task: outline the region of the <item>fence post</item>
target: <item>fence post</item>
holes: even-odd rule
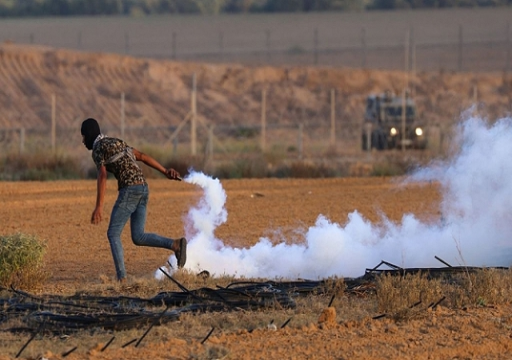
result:
[[[176,59],[176,39],[177,35],[176,32],[172,32],[172,40],[171,49],[172,53],[171,56],[173,60]]]
[[[220,31],[219,34],[219,49],[220,59],[223,60],[224,54],[224,36],[223,31]]]
[[[55,94],[52,94],[51,97],[51,146],[52,152],[55,152],[56,134],[56,98]]]
[[[298,155],[299,159],[303,159],[303,123],[301,123],[299,124],[298,133]]]
[[[123,138],[124,140],[125,134],[125,94],[123,91],[121,94],[121,107],[120,111],[121,119],[121,138]]]
[[[509,71],[510,53],[510,21],[507,21],[506,26],[506,50],[505,69],[505,78]]]
[[[317,65],[318,63],[318,45],[319,41],[318,36],[318,28],[315,28],[314,33],[314,64]]]
[[[459,30],[458,34],[459,38],[458,51],[458,71],[460,72],[462,69],[462,64],[463,58],[462,60],[463,44],[463,28],[461,24],[459,24]]]
[[[409,45],[410,35],[409,30],[406,30],[405,42],[404,49],[405,47],[404,57],[405,55],[404,62],[404,75],[405,77],[404,84],[405,82],[402,96],[402,103],[401,136],[401,150],[405,152],[406,128],[406,119],[407,113],[406,98],[407,90],[409,86]]]
[[[405,147],[406,133],[405,135],[406,129],[406,109],[407,111],[406,102],[406,88],[403,89],[402,98],[402,103],[401,132],[401,150],[405,152]]]
[[[261,148],[262,152],[265,152],[266,148],[266,89],[262,89],[262,94],[261,123]]]
[[[335,118],[335,89],[331,89],[331,128],[330,141],[332,146],[334,147],[336,143],[336,137]]]
[[[507,21],[506,26],[506,54],[504,76],[505,87],[507,94],[509,105],[510,107],[510,87],[508,79],[508,75],[510,68],[510,21]]]
[[[25,134],[25,130],[24,128],[20,128],[20,143],[19,152],[21,156],[24,152]]]
[[[409,30],[410,29],[406,30],[404,48],[404,66],[405,84],[405,88],[406,90],[409,86],[409,79],[408,75],[409,71],[409,46],[410,34]]]
[[[197,138],[196,125],[197,118],[196,95],[196,73],[193,74],[192,83],[191,106],[191,153],[194,157],[196,154],[196,142]]]
[[[416,70],[416,43],[414,33],[414,28],[412,28],[411,35],[410,47],[411,49],[411,57],[410,61],[411,65],[411,74],[412,84],[410,84],[410,89],[411,87],[410,94],[413,99],[414,98],[415,90]]]
[[[361,30],[361,37],[362,55],[362,68],[365,69],[367,65],[367,54],[366,35],[366,29],[364,26]]]
[[[473,108],[474,106],[473,116],[478,116],[478,88],[476,84],[473,87]]]
[[[267,63],[270,63],[271,59],[271,55],[270,40],[271,34],[270,30],[267,29],[265,32],[266,36],[266,43],[267,59]]]
[[[372,129],[372,125],[371,123],[367,123],[365,124],[366,138],[366,144],[362,144],[367,146],[365,150],[369,152],[371,151],[371,139]]]
[[[212,124],[209,126],[208,137],[208,157],[209,161],[213,161],[214,148],[213,144],[214,124]]]
[[[130,51],[129,36],[128,32],[125,32],[125,54],[129,54]]]

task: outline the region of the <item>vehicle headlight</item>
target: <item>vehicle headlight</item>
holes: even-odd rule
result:
[[[415,129],[415,133],[417,136],[421,136],[423,135],[423,131],[422,128],[419,127]]]
[[[390,135],[393,136],[397,135],[397,129],[393,127],[390,129]]]

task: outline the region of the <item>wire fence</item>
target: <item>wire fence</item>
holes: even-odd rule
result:
[[[307,157],[317,157],[327,154],[334,146],[347,151],[355,150],[359,139],[354,139],[349,133],[349,129],[338,129],[334,144],[330,142],[332,138],[331,129],[315,123],[305,124],[273,125],[266,126],[264,135],[261,126],[251,125],[246,126],[234,125],[225,125],[215,126],[199,120],[194,131],[191,121],[181,126],[125,126],[124,131],[119,127],[105,126],[101,129],[107,135],[122,138],[133,146],[152,147],[159,148],[168,155],[173,156],[185,155],[201,156],[211,158],[227,159],[251,153],[271,152],[298,159],[303,159]],[[34,154],[40,152],[64,152],[68,154],[77,154],[82,151],[81,137],[79,127],[73,128],[57,128],[53,134],[51,129],[32,128],[0,129],[0,149],[5,153]],[[191,139],[195,136],[195,145]]]
[[[223,108],[217,112],[211,108],[204,107],[204,93],[198,99],[194,85],[188,102],[180,111],[178,119],[170,122],[164,109],[169,110],[168,101],[160,108],[154,104],[148,106],[128,94],[122,93],[119,98],[96,98],[92,100],[66,89],[58,96],[45,96],[46,101],[41,100],[39,108],[31,108],[23,115],[27,121],[31,111],[36,109],[34,116],[42,116],[45,120],[39,127],[25,127],[23,118],[17,119],[20,126],[0,129],[0,149],[4,154],[43,155],[50,152],[69,155],[82,160],[84,168],[91,167],[90,156],[81,143],[80,125],[85,117],[77,115],[83,108],[93,108],[106,135],[123,138],[129,144],[162,159],[177,158],[190,159],[190,156],[214,167],[233,161],[252,162],[255,157],[264,158],[269,165],[286,162],[299,161],[331,165],[374,161],[378,155],[363,147],[365,99],[367,94],[345,95],[337,94],[335,89],[316,89],[304,99],[294,92],[277,101],[273,101],[280,89],[269,90],[264,89],[258,94],[251,88],[249,94],[238,94],[241,100],[234,101],[237,105],[237,114],[243,114],[241,122]],[[451,94],[440,99],[451,104],[458,104],[456,108],[434,103],[426,111],[424,106],[429,96],[418,97],[423,110],[418,119],[425,127],[428,146],[421,157],[443,154],[449,148],[453,122],[446,120],[458,118],[461,109],[477,102],[477,92],[475,86],[466,88],[463,94]],[[255,101],[250,106],[243,100],[249,97]],[[500,113],[499,106],[492,106]]]
[[[219,124],[208,118],[208,114],[193,112],[197,105],[192,105],[190,111],[177,125],[153,124],[145,124],[141,117],[127,117],[124,112],[129,111],[130,104],[122,101],[117,112],[120,116],[102,127],[102,131],[109,136],[120,137],[132,146],[166,158],[195,157],[211,164],[229,161],[248,161],[255,154],[265,155],[270,163],[290,160],[321,161],[338,161],[343,154],[343,161],[353,161],[359,159],[366,152],[362,145],[364,100],[360,103],[359,116],[348,115],[346,104],[336,101],[335,90],[326,91],[325,103],[315,112],[300,106],[276,108],[266,108],[263,93],[260,111],[254,111],[248,117],[258,117],[243,125],[223,123]],[[81,144],[80,123],[84,118],[77,118],[72,127],[60,126],[57,119],[62,116],[57,110],[49,108],[51,119],[46,127],[0,129],[0,148],[3,153],[20,154],[42,154],[50,152],[81,157],[89,157]],[[427,130],[430,152],[441,153],[446,146],[446,139],[442,138],[439,126],[432,124]]]
[[[64,89],[59,95],[46,96],[37,107],[26,108],[16,123],[21,126],[0,129],[0,149],[6,153],[35,154],[46,151],[61,152],[75,155],[83,153],[79,128],[84,116],[78,115],[83,109],[94,108],[95,116],[101,120],[103,132],[110,136],[121,137],[134,147],[157,147],[168,156],[187,156],[202,157],[208,160],[228,160],[255,153],[271,153],[281,158],[305,159],[323,157],[337,148],[346,153],[359,149],[359,129],[361,116],[345,116],[345,105],[336,102],[335,90],[317,90],[319,106],[306,109],[307,104],[300,104],[291,97],[288,102],[276,104],[271,102],[271,97],[276,95],[273,91],[262,90],[250,107],[243,103],[239,104],[244,121],[240,121],[224,110],[212,111],[202,107],[203,98],[197,99],[196,75],[192,74],[193,87],[191,93],[192,102],[180,109],[180,113],[169,113],[168,101],[160,101],[159,105],[147,106],[129,93],[123,93],[117,100],[111,97],[89,98],[73,91]],[[44,119],[39,127],[25,127],[21,125],[40,119]],[[240,94],[244,98],[254,94]],[[185,113],[187,105],[191,109]]]
[[[462,9],[345,13],[332,13],[196,16],[155,16],[143,18],[111,17],[0,20],[0,40],[34,44],[96,52],[109,52],[141,57],[208,62],[235,62],[247,64],[270,65],[344,66],[349,67],[397,70],[407,66],[418,71],[436,70],[459,71],[506,71],[510,69],[511,47],[510,40],[512,8],[504,7],[491,9]],[[407,65],[404,55],[407,51],[408,56]]]

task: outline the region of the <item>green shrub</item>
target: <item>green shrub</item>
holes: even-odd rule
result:
[[[36,287],[46,280],[47,274],[44,270],[43,258],[46,248],[46,244],[35,237],[35,236],[19,233],[11,235],[0,236],[0,285],[5,287],[26,288]]]
[[[0,180],[47,181],[63,179],[78,179],[83,177],[82,172],[76,159],[65,153],[61,152],[52,153],[43,151],[38,153],[18,155],[19,154],[9,154],[0,161],[0,169],[3,175],[0,175]]]

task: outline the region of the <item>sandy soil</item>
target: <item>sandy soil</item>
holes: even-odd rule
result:
[[[512,305],[450,309],[440,306],[418,318],[397,322],[387,319],[371,320],[372,313],[349,319],[341,312],[350,312],[350,302],[335,302],[333,306],[338,315],[330,322],[319,325],[317,321],[290,325],[276,331],[262,328],[249,332],[240,321],[238,329],[214,332],[205,344],[200,344],[209,329],[206,320],[200,330],[186,327],[186,322],[172,323],[158,327],[140,347],[121,347],[119,342],[104,352],[100,351],[108,336],[93,341],[78,337],[68,338],[66,343],[34,341],[22,355],[32,358],[61,358],[64,351],[77,345],[77,350],[65,358],[70,359],[88,358],[93,359],[212,359],[216,358],[247,359],[281,358],[286,359],[500,359],[512,357]],[[273,230],[280,229],[285,233],[313,225],[318,215],[322,214],[341,225],[347,222],[347,214],[356,210],[373,222],[379,221],[381,212],[397,222],[406,213],[413,213],[423,221],[436,221],[439,217],[439,188],[434,184],[398,186],[392,178],[340,178],[334,179],[300,180],[295,179],[229,180],[221,182],[227,194],[228,221],[216,230],[216,236],[232,246],[243,247],[256,243],[260,236],[271,236]],[[105,221],[97,227],[89,223],[95,200],[95,181],[11,183],[1,183],[0,227],[4,235],[19,231],[36,235],[48,242],[47,265],[52,275],[42,291],[46,293],[71,293],[78,289],[96,286],[106,288],[117,294],[129,294],[129,288],[109,284],[115,273],[106,236],[108,214],[116,195],[116,184],[109,179],[105,209]],[[201,191],[188,184],[150,178],[151,196],[146,230],[177,236],[182,234],[183,216],[201,195]],[[160,250],[134,247],[126,231],[123,237],[127,270],[131,281],[152,278],[155,269],[165,263],[169,254]],[[29,336],[8,338],[4,334],[2,344],[14,344],[0,353],[2,359],[12,358]],[[181,335],[166,336],[165,327],[183,326]]]
[[[116,132],[119,127],[120,99],[121,93],[126,93],[126,128],[145,126],[167,127],[180,125],[190,110],[191,77],[194,72],[197,76],[198,114],[206,123],[227,126],[255,126],[261,124],[261,98],[263,89],[267,90],[267,124],[283,126],[296,125],[300,123],[330,127],[330,88],[336,91],[338,139],[359,141],[367,95],[389,89],[399,94],[405,85],[403,72],[339,67],[254,67],[235,64],[207,64],[136,58],[106,53],[85,53],[57,48],[0,43],[0,80],[3,86],[0,92],[0,104],[3,110],[0,126],[5,129],[36,129],[49,132],[50,125],[51,93],[56,95],[56,121],[60,131],[77,128],[80,120],[92,115],[101,120],[104,127]],[[481,113],[491,119],[502,118],[510,109],[510,75],[499,73],[473,73],[433,72],[419,72],[409,76],[410,86],[416,100],[419,119],[426,124],[441,127],[445,133],[476,100]],[[486,52],[479,55],[488,57],[490,53]],[[66,137],[60,136],[59,140],[67,141]]]

